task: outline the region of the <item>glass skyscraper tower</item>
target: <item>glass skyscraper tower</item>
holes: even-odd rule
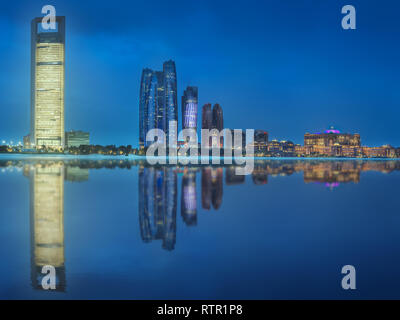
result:
[[[191,128],[197,131],[197,122],[198,100],[198,88],[194,87],[188,86],[184,92],[182,98],[182,129],[187,129]]]
[[[140,90],[139,105],[139,143],[140,147],[144,147],[146,138],[147,128],[148,111],[147,104],[147,97],[149,93],[150,85],[152,79],[153,71],[147,68],[143,69],[142,73]]]
[[[56,16],[56,29],[43,30],[42,25],[42,18],[36,18],[32,20],[31,27],[31,126],[30,141],[32,146],[37,147],[43,146],[57,148],[63,148],[65,144],[64,115],[64,96],[65,62],[65,17]]]
[[[178,132],[169,132],[169,125],[170,121],[174,121],[178,122],[178,118],[177,89],[177,80],[175,62],[171,60],[164,62],[163,66],[164,80],[164,95],[165,99],[164,100],[165,115],[164,120],[165,120],[164,124],[165,132],[167,136],[167,145],[169,141],[169,134],[177,136]],[[177,125],[176,128],[177,131]]]

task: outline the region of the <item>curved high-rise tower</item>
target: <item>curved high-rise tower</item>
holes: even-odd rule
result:
[[[182,129],[192,129],[197,130],[197,121],[198,99],[198,88],[194,87],[188,86],[184,92],[182,98]]]
[[[146,135],[147,131],[147,119],[148,117],[147,98],[149,94],[150,85],[153,74],[153,72],[151,69],[145,68],[142,72],[140,89],[139,104],[139,145],[142,149],[145,144]]]
[[[165,115],[164,120],[164,130],[167,136],[167,142],[168,144],[169,126],[170,121],[174,121],[178,122],[178,113],[177,108],[178,110],[177,95],[177,78],[176,71],[175,62],[171,60],[164,62],[163,67],[163,72],[164,80],[163,84],[164,88],[164,111]],[[171,132],[172,135],[177,135],[177,132]]]

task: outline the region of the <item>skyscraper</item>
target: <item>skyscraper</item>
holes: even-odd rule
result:
[[[221,107],[219,104],[215,104],[212,111],[212,127],[213,129],[217,129],[220,133],[224,128],[223,121],[223,112]],[[224,143],[224,138],[221,136],[220,138],[219,147],[223,147]]]
[[[208,130],[212,129],[212,113],[211,104],[205,104],[202,108],[202,129],[208,129]]]
[[[145,147],[145,142],[147,130],[147,121],[148,117],[147,98],[149,94],[149,90],[153,72],[151,69],[145,68],[142,72],[140,89],[139,104],[139,143],[140,147]]]
[[[45,147],[63,148],[65,144],[64,115],[64,95],[65,61],[65,17],[56,16],[56,29],[43,30],[42,25],[42,18],[34,18],[31,23],[31,131],[30,136],[31,144],[36,147],[47,146]]]
[[[165,125],[164,121],[165,117],[164,96],[165,91],[164,88],[163,78],[164,76],[163,72],[159,71],[155,71],[156,76],[158,85],[157,88],[157,128],[161,129],[161,130],[165,131]]]
[[[184,92],[182,98],[182,129],[193,129],[197,132],[197,122],[198,100],[198,88],[194,87],[188,86]]]
[[[169,132],[169,125],[170,121],[174,121],[178,122],[178,118],[177,87],[177,79],[175,62],[171,60],[164,62],[163,66],[164,84],[164,110],[165,114],[164,121],[164,131],[167,137],[167,144],[169,140],[169,134],[173,135],[177,135],[177,132]]]
[[[224,127],[223,122],[223,112],[221,107],[219,104],[215,104],[213,108],[212,115],[212,127],[218,130],[218,131],[222,131]]]
[[[177,87],[175,63],[171,60],[164,63],[163,67],[163,71],[156,71],[146,68],[142,71],[139,102],[139,145],[141,148],[149,146],[146,142],[146,136],[149,130],[154,129],[161,129],[166,133],[168,139],[169,125],[169,121],[178,121],[177,106]]]

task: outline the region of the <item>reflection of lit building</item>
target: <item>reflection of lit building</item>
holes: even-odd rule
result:
[[[211,206],[211,191],[212,193],[211,186],[211,167],[207,167],[202,169],[201,181],[202,195],[202,208],[208,210],[210,210]]]
[[[213,206],[216,210],[220,207],[222,203],[223,189],[223,168],[212,168],[211,172],[212,196],[212,202]]]
[[[334,162],[328,161],[324,161],[326,162],[321,162],[309,164],[304,167],[304,182],[308,183],[311,182],[319,182],[329,184],[329,186],[336,183],[340,183],[351,182],[358,183],[360,179],[360,168],[356,162],[344,162],[338,161]]]
[[[52,165],[40,166],[38,165],[31,169],[30,176],[30,201],[31,233],[31,276],[32,286],[37,289],[42,289],[41,283],[42,279],[45,275],[41,273],[43,266],[48,265],[55,267],[56,271],[56,290],[64,291],[65,287],[64,228],[63,220],[64,216],[64,164],[54,164]]]
[[[226,185],[230,185],[241,184],[245,182],[245,175],[237,175],[236,172],[236,167],[234,166],[230,166],[225,169],[225,179]]]
[[[182,180],[181,206],[181,214],[184,221],[187,225],[197,225],[197,208],[196,201],[197,203],[196,194],[196,172],[191,170],[185,170]]]
[[[89,169],[85,168],[81,168],[77,166],[72,166],[66,165],[65,168],[65,179],[66,181],[77,182],[83,182],[88,180],[89,178]]]
[[[259,185],[266,184],[268,181],[268,172],[266,167],[261,163],[256,162],[252,173],[252,179],[254,183],[254,184]]]
[[[31,28],[31,132],[30,137],[32,145],[37,147],[46,146],[46,147],[63,148],[65,144],[64,119],[64,89],[65,59],[65,17],[56,16],[56,30],[41,30],[42,17],[32,19]]]
[[[221,206],[223,193],[223,168],[217,168],[207,167],[202,169],[202,205],[203,209],[209,210],[211,207],[211,202],[216,211]]]
[[[166,167],[162,169],[157,169],[153,167],[140,167],[139,172],[139,215],[141,235],[144,242],[149,242],[153,240],[163,240],[163,248],[167,250],[173,250],[175,245],[176,233],[176,218],[177,196],[177,177],[172,168]]]

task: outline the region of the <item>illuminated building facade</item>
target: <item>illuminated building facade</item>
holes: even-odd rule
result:
[[[56,16],[56,30],[43,30],[41,25],[42,17],[33,19],[31,25],[31,132],[30,137],[32,146],[39,148],[43,146],[54,148],[64,148],[65,142],[64,117],[65,57],[65,17]]]
[[[268,152],[273,153],[278,153],[282,151],[282,146],[280,142],[278,140],[274,139],[268,143]]]
[[[184,92],[182,98],[182,129],[193,129],[197,132],[197,123],[198,101],[198,87],[192,87],[188,86]]]
[[[307,146],[316,146],[314,145],[321,146],[326,146],[324,147],[332,146],[336,144],[343,146],[347,146],[360,147],[361,145],[361,139],[359,134],[344,134],[334,129],[330,129],[325,131],[324,133],[317,133],[313,134],[307,133],[304,136],[304,145]]]

